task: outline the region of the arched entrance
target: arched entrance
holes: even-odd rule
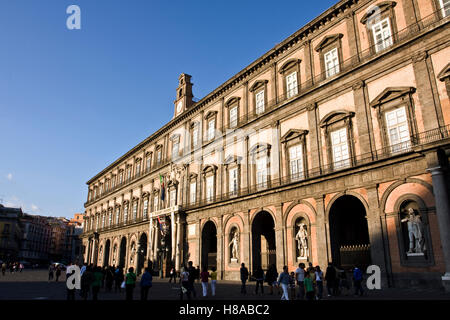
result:
[[[123,268],[125,267],[126,253],[126,245],[127,241],[125,237],[123,237],[121,241],[120,247],[119,260],[119,267]]]
[[[263,270],[267,270],[269,266],[273,264],[276,266],[276,260],[275,227],[274,221],[270,213],[266,211],[261,211],[255,217],[252,224],[252,267],[253,273],[255,272],[257,267],[262,266]]]
[[[147,256],[147,237],[146,233],[143,233],[140,238],[139,241],[138,248],[137,273],[139,274],[141,273],[143,268],[144,268],[144,264]]]
[[[360,268],[364,268],[370,265],[371,260],[370,251],[370,242],[365,208],[362,202],[354,196],[350,195],[344,195],[336,200],[331,206],[329,214],[330,240],[332,256],[332,262],[336,265],[346,269],[356,266]]]
[[[212,221],[205,222],[202,232],[202,253],[201,266],[210,269],[213,267],[217,267],[217,231],[215,225]]]
[[[104,253],[103,266],[107,266],[109,265],[110,253],[110,241],[109,238],[106,242],[104,249]]]

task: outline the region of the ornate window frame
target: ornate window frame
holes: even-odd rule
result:
[[[172,145],[171,150],[171,156],[172,160],[178,159],[181,155],[180,141],[181,135],[179,134],[174,134],[170,137],[171,145]],[[178,146],[178,150],[177,154],[174,155],[173,153],[174,151],[174,147],[177,142]]]
[[[264,91],[264,110],[261,114],[265,113],[268,109],[268,94],[267,85],[269,81],[267,80],[256,80],[250,88],[249,91],[253,93],[252,101],[253,105],[253,111],[252,111],[254,116],[258,116],[261,115],[257,113],[256,108],[256,96],[258,92]]]
[[[319,55],[321,71],[321,79],[325,79],[334,77],[342,71],[343,63],[344,59],[343,61],[342,42],[343,34],[339,33],[325,36],[321,41],[315,48],[315,50]],[[333,75],[327,76],[327,69],[325,63],[325,54],[335,49],[337,50],[338,58],[339,59],[338,64],[339,70]]]
[[[373,108],[377,110],[377,117],[380,128],[382,145],[383,149],[390,150],[390,146],[385,116],[386,112],[394,110],[405,105],[411,143],[413,141],[412,137],[418,132],[417,123],[416,124],[414,101],[412,96],[416,90],[414,87],[388,87],[382,91],[379,95],[372,100],[369,105]]]
[[[240,157],[235,155],[231,155],[226,158],[224,162],[225,174],[225,180],[226,186],[225,190],[227,190],[227,194],[230,198],[231,197],[239,196],[241,187],[241,167],[242,157]],[[231,169],[236,169],[237,171],[237,190],[233,192],[230,189],[230,178],[229,173]]]
[[[393,1],[383,1],[376,4],[367,9],[366,13],[363,16],[360,21],[366,28],[366,32],[368,36],[369,42],[369,46],[371,54],[376,54],[385,50],[377,52],[376,49],[376,43],[374,38],[372,29],[374,25],[382,21],[387,18],[389,22],[392,39],[392,46],[397,42],[398,29],[397,28],[395,12],[394,8],[397,3]],[[379,10],[376,9],[379,8]]]
[[[445,83],[447,94],[447,95],[450,100],[450,63],[448,63],[439,73],[437,76],[437,77],[440,81]]]
[[[152,212],[158,211],[161,207],[160,190],[156,188],[153,188],[152,193],[151,209],[151,213]],[[158,208],[155,208],[155,204],[154,201],[156,196],[158,200],[157,203]]]
[[[201,146],[201,143],[200,138],[201,140],[200,123],[197,121],[193,121],[190,125],[190,142],[191,150],[195,150]],[[197,134],[196,145],[194,145],[194,130],[197,129]]]
[[[141,197],[142,205],[142,210],[141,215],[143,219],[147,219],[149,217],[150,207],[150,193],[148,192],[144,192]],[[147,206],[145,206],[145,202],[147,201]]]
[[[163,145],[161,144],[157,144],[155,148],[155,155],[154,159],[155,163],[155,167],[159,166],[162,162],[163,164]],[[158,161],[158,155],[160,155],[160,159]]]
[[[271,174],[270,167],[271,169],[270,162],[271,164],[270,157],[271,145],[267,143],[257,143],[249,150],[249,154],[251,161],[251,177],[252,185],[258,190],[267,189],[271,187]],[[257,185],[257,160],[262,157],[266,157],[267,177],[266,186],[261,186]]]
[[[283,146],[284,157],[285,169],[286,171],[284,176],[289,177],[289,181],[297,181],[304,180],[308,175],[308,166],[307,159],[306,154],[307,156],[306,136],[309,131],[300,129],[290,129],[283,135],[281,139],[281,143]],[[290,169],[290,161],[289,148],[300,144],[302,145],[303,165],[303,177],[299,179],[292,179]]]
[[[217,171],[218,167],[214,165],[209,165],[202,169],[203,181],[203,188],[204,200],[209,203],[214,202],[216,198],[217,182]],[[207,194],[207,178],[211,178],[209,177],[213,176],[213,194],[212,199],[208,199]]]
[[[296,96],[300,93],[301,87],[300,78],[301,80],[300,74],[301,70],[300,69],[301,59],[288,59],[281,67],[279,73],[281,74],[282,78],[283,88],[284,92],[284,96],[287,100]],[[296,72],[297,89],[297,93],[293,94],[292,96],[288,97],[288,93],[287,82],[286,77],[294,72]]]
[[[214,111],[210,111],[205,115],[204,119],[206,122],[206,137],[205,141],[207,142],[214,141],[215,137],[216,137],[217,123],[217,117],[218,111],[212,110]],[[209,124],[212,119],[214,119],[214,127],[213,136],[210,138],[209,134],[210,130]]]
[[[238,127],[239,126],[240,112],[240,102],[241,98],[239,97],[231,97],[225,103],[225,107],[227,110],[227,127],[230,129],[234,129]],[[237,109],[237,113],[236,124],[235,126],[231,126],[231,111],[235,106]]]
[[[153,152],[150,151],[145,154],[145,172],[147,173],[151,171],[152,167],[152,160]]]
[[[319,124],[320,128],[322,128],[325,138],[325,142],[327,153],[327,157],[329,165],[334,169],[342,169],[354,166],[354,160],[355,156],[354,145],[353,132],[352,119],[355,115],[355,113],[351,111],[343,110],[337,110],[329,113],[323,117]],[[342,129],[345,128],[347,133],[347,143],[349,151],[349,166],[337,167],[333,159],[333,154],[331,138],[331,132]]]
[[[197,179],[198,175],[195,173],[191,173],[188,178],[188,180],[189,186],[188,184],[189,193],[188,204],[195,204],[197,201],[198,203],[198,183]],[[195,200],[196,201],[192,202],[191,195],[191,187],[192,183],[195,183]]]

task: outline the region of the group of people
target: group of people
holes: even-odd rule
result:
[[[48,282],[52,281],[54,278],[56,282],[58,282],[61,275],[62,269],[61,265],[54,264],[50,264],[48,270]]]
[[[10,273],[21,272],[23,271],[24,267],[25,266],[21,263],[17,262],[12,262],[8,264],[5,262],[4,262],[1,264],[2,274],[4,277],[6,273],[6,271],[9,267]]]
[[[314,267],[310,262],[307,269],[304,263],[300,263],[296,270],[289,273],[287,265],[283,267],[283,270],[279,275],[275,265],[271,265],[265,274],[262,268],[258,266],[254,274],[254,279],[256,283],[254,294],[257,295],[260,288],[260,295],[264,294],[264,281],[268,284],[270,290],[269,294],[273,295],[275,287],[280,295],[281,293],[281,300],[287,300],[296,298],[302,300],[321,300],[323,297],[324,287],[324,283],[326,283],[328,297],[337,296],[344,293],[348,295],[351,289],[350,284],[347,278],[347,273],[343,270],[337,268],[330,263],[327,268],[325,275],[319,266]],[[353,285],[355,291],[355,295],[363,296],[364,292],[362,287],[363,273],[359,268],[355,266],[352,271]],[[240,269],[241,287],[241,294],[247,294],[246,283],[249,278],[249,273],[247,268],[243,262]],[[282,293],[280,292],[280,286]]]
[[[125,274],[122,267],[110,266],[101,267],[92,265],[84,265],[80,268],[81,282],[80,296],[86,301],[92,294],[92,300],[98,300],[98,295],[102,288],[106,292],[112,292],[114,286],[114,292],[122,293],[122,289],[125,289],[126,296],[126,300],[133,300],[133,296],[137,281],[137,275],[132,267],[129,268]],[[149,291],[152,286],[153,277],[149,268],[145,268],[140,280],[141,300],[147,300]],[[67,288],[67,300],[75,300],[75,289],[71,289]],[[68,267],[66,275],[68,278],[70,270]]]
[[[188,261],[188,267],[181,267],[180,280],[181,286],[180,299],[183,300],[184,294],[190,300],[192,294],[194,298],[197,296],[196,291],[194,285],[195,280],[201,280],[202,288],[202,293],[203,297],[207,297],[208,295],[209,279],[211,279],[211,294],[214,298],[216,292],[217,272],[215,267],[212,268],[210,273],[207,268],[208,267],[204,267],[200,273],[199,267],[195,268],[193,265],[192,261]]]

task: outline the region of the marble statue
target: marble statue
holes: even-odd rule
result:
[[[232,246],[231,253],[232,251],[232,259],[238,259],[239,253],[239,235],[237,229],[234,233],[233,237],[230,243],[229,242],[229,246]]]
[[[409,249],[407,253],[422,253],[425,248],[424,244],[423,225],[421,218],[419,214],[415,215],[415,211],[412,207],[407,210],[407,217],[401,220],[402,223],[406,222],[407,224],[409,240]]]
[[[298,251],[299,255],[298,258],[308,258],[308,233],[306,228],[306,224],[302,223],[300,223],[296,225],[300,227],[295,237],[296,242],[297,240]]]

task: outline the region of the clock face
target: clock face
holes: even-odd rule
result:
[[[179,101],[177,105],[176,111],[178,112],[176,113],[180,113],[182,109],[182,101]]]

